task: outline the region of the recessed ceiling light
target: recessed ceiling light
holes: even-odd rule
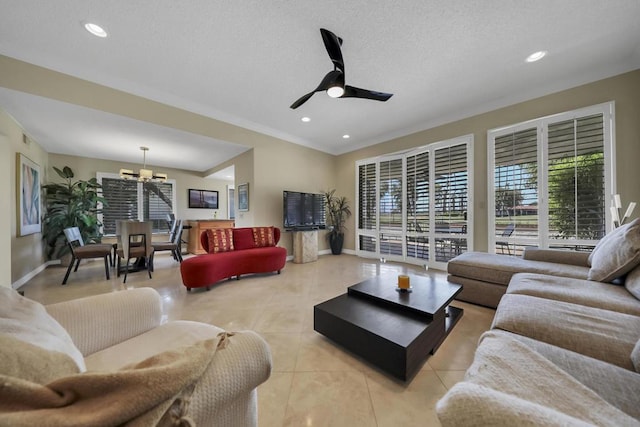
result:
[[[301,120],[303,122],[310,122],[311,119],[308,117],[302,117]]]
[[[534,53],[533,53],[526,58],[526,61],[529,62],[535,62],[543,58],[547,53],[547,51],[538,51]]]
[[[107,37],[107,32],[100,26],[96,24],[90,22],[86,22],[84,23],[83,24],[85,29],[92,34],[98,37],[104,38]]]
[[[344,139],[349,139],[350,137],[350,135],[346,134],[341,137]]]

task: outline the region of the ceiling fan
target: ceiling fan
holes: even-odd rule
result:
[[[334,66],[333,70],[326,74],[316,89],[311,92],[304,95],[293,103],[289,108],[296,109],[310,99],[315,92],[326,91],[329,96],[335,98],[346,98],[348,97],[369,99],[381,101],[387,101],[393,94],[374,91],[345,85],[345,70],[341,47],[343,40],[330,31],[322,28],[320,30],[325,47]]]

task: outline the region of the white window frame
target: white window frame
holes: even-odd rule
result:
[[[496,253],[496,241],[505,241],[509,244],[533,246],[548,248],[553,245],[564,243],[579,246],[595,245],[595,241],[578,239],[550,239],[549,234],[548,189],[548,129],[550,124],[597,114],[603,114],[603,148],[604,156],[605,196],[610,196],[616,193],[615,161],[615,101],[608,102],[539,118],[507,126],[488,130],[487,135],[488,181],[488,252]],[[496,220],[495,209],[495,141],[498,137],[534,127],[537,129],[537,159],[538,165],[547,165],[543,168],[538,166],[538,238],[510,237],[500,237],[495,235],[495,224]],[[612,228],[612,220],[610,210],[605,206],[605,229],[608,233]]]

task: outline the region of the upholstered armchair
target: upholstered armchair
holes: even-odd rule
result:
[[[162,298],[154,289],[146,288],[119,291],[55,304],[44,307],[8,288],[0,288],[0,354],[4,362],[0,368],[2,383],[16,386],[0,388],[0,417],[12,425],[39,425],[45,416],[48,425],[56,425],[56,419],[64,424],[73,420],[78,425],[99,425],[105,416],[114,425],[132,423],[136,425],[191,425],[186,420],[198,426],[257,426],[257,386],[270,378],[271,357],[268,345],[258,334],[248,331],[229,333],[209,324],[190,321],[163,321]],[[28,404],[16,402],[20,395],[30,396]],[[15,393],[22,387],[28,387],[28,393]]]

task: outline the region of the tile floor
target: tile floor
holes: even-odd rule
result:
[[[490,327],[495,310],[455,301],[454,305],[465,309],[464,316],[436,353],[428,359],[420,371],[409,384],[394,379],[357,357],[343,350],[313,330],[313,305],[345,292],[348,286],[380,273],[445,274],[437,271],[426,271],[410,265],[380,262],[344,254],[340,256],[322,255],[317,262],[302,264],[288,262],[281,275],[269,274],[243,277],[240,281],[223,281],[207,292],[202,289],[188,293],[182,285],[178,265],[168,254],[157,254],[156,269],[151,280],[144,271],[130,274],[125,285],[115,274],[106,281],[102,262],[85,261],[64,286],[60,285],[66,269],[60,267],[50,267],[20,288],[28,297],[46,304],[77,298],[83,296],[139,287],[150,286],[159,291],[163,297],[168,318],[202,321],[230,330],[252,329],[260,333],[271,346],[273,357],[273,371],[270,379],[259,387],[259,423],[260,427],[279,426],[422,426],[439,425],[435,412],[435,404],[446,391],[462,378],[466,369],[471,363],[479,335]]]

